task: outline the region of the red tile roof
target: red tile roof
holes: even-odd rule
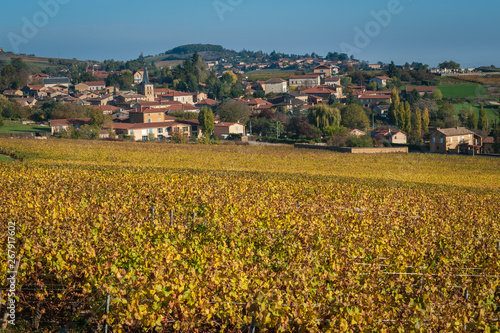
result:
[[[313,78],[315,79],[322,75],[319,73],[315,74],[301,75],[290,76],[290,79],[309,79]]]
[[[86,85],[91,86],[105,86],[105,81],[88,81],[90,82],[85,82]]]
[[[393,97],[390,95],[385,95],[367,94],[362,94],[357,96],[360,99],[390,99]]]
[[[494,144],[495,142],[495,138],[493,137],[488,137],[483,140],[483,144]]]
[[[239,125],[243,126],[244,125],[240,123],[224,122],[220,122],[222,123],[218,123],[213,126],[218,127],[227,127],[235,125]]]
[[[265,83],[269,84],[272,83],[279,83],[288,82],[280,78],[273,78],[271,79],[270,79],[264,82]]]
[[[318,86],[308,89],[304,90],[301,92],[308,94],[336,94],[336,90],[330,86],[326,87],[322,86]]]
[[[208,99],[205,99],[197,103],[197,105],[206,105],[213,106],[219,104],[219,102],[215,101],[215,100],[207,98]]]

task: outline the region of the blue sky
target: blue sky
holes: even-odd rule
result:
[[[352,50],[356,58],[372,62],[393,60],[399,64],[416,61],[434,66],[445,60],[455,60],[463,66],[495,65],[500,68],[500,2],[496,0],[479,1],[391,0],[359,0],[355,1],[319,0],[300,1],[290,0],[190,0],[177,1],[163,0],[122,1],[94,0],[25,0],[3,2],[0,11],[0,46],[6,50],[41,56],[101,60],[108,59],[127,60],[137,58],[140,53],[155,55],[180,45],[194,43],[212,43],[236,50],[247,49],[301,54],[315,52],[323,56],[328,52]],[[48,11],[41,8],[44,3],[51,4]],[[378,21],[373,13],[383,14],[382,19]],[[26,29],[32,23],[38,31]],[[57,3],[59,8],[55,9],[52,3]]]

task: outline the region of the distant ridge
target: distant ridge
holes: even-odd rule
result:
[[[175,48],[165,52],[164,54],[174,54],[183,55],[192,54],[196,52],[220,52],[231,51],[224,48],[224,47],[220,45],[204,44],[188,44],[186,45],[179,46]]]

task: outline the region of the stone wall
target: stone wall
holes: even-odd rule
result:
[[[294,147],[297,148],[309,149],[326,150],[337,152],[345,153],[360,154],[378,154],[399,153],[408,153],[408,147],[396,147],[374,148],[358,148],[338,147],[326,146],[322,145],[302,144],[295,144]]]

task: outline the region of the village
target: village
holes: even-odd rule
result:
[[[269,58],[266,63],[249,64],[236,60],[203,61],[196,51],[192,57],[175,67],[165,63],[159,69],[155,63],[135,70],[109,71],[110,64],[91,64],[80,77],[92,78],[92,81],[73,80],[67,76],[36,73],[29,76],[25,85],[16,89],[5,89],[2,94],[6,98],[33,113],[48,101],[59,105],[64,104],[99,112],[107,121],[101,120],[99,133],[94,138],[107,139],[123,139],[137,141],[158,141],[193,142],[204,137],[203,127],[197,118],[203,108],[214,112],[213,132],[208,137],[217,140],[235,139],[245,142],[258,140],[289,143],[304,142],[342,146],[384,147],[409,145],[418,151],[436,153],[475,154],[495,154],[495,124],[479,119],[468,110],[458,117],[448,114],[438,119],[440,110],[450,105],[442,103],[442,93],[432,80],[434,76],[459,75],[482,75],[479,69],[471,68],[459,68],[455,62],[443,63],[453,69],[443,68],[431,69],[421,64],[398,66],[391,64],[366,64],[339,54],[330,54],[323,59],[317,56],[292,60],[288,58]],[[72,117],[70,112],[57,119],[52,115],[44,119],[51,128],[51,136],[68,136],[68,132],[93,124],[92,117]],[[290,68],[297,69],[296,74],[249,80],[248,72],[267,68],[284,69]],[[223,104],[232,109],[238,103],[244,110],[245,116],[222,116],[218,110]],[[215,86],[225,87],[227,94],[215,93],[199,78],[204,75],[215,78]],[[401,73],[423,76],[417,80],[427,85],[402,85]],[[127,90],[120,84],[110,85],[110,77],[117,78],[128,76],[133,82]],[[176,71],[188,71],[188,67],[199,68],[202,74],[180,76]],[[32,116],[22,121],[28,124],[36,122]],[[196,82],[192,84],[187,84],[194,77]]]

